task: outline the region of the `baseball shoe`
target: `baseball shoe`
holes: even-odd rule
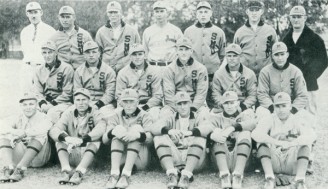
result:
[[[22,180],[22,179],[24,176],[24,170],[23,170],[20,168],[16,168],[12,174],[11,174],[9,178],[10,182],[17,182],[21,180]]]
[[[61,174],[61,176],[58,182],[59,182],[59,184],[63,185],[68,183],[70,179],[71,175],[72,176],[70,171],[64,170],[63,170]]]
[[[264,184],[263,189],[274,189],[275,187],[275,179],[271,177],[269,177],[265,179],[265,183]]]
[[[177,175],[173,174],[171,174],[168,176],[168,180],[167,187],[168,189],[172,189],[176,187],[177,187],[178,183],[178,180]]]
[[[80,184],[82,180],[83,174],[81,171],[75,171],[71,178],[70,178],[68,183],[71,185],[76,185]]]
[[[9,169],[8,165],[7,167],[6,165],[4,168],[3,166],[3,171],[1,175],[0,176],[0,183],[2,183],[9,182],[10,180],[9,178],[12,173],[13,175],[14,170],[13,169]]]
[[[182,189],[187,189],[189,186],[189,177],[185,175],[181,175],[178,185],[179,188]]]
[[[294,181],[291,188],[294,189],[307,189],[306,184],[305,186],[305,181],[303,179],[299,179],[301,180]]]
[[[108,181],[109,182],[107,182],[105,187],[107,188],[105,189],[113,189],[115,188],[117,183],[119,179],[119,176],[117,175],[110,175]]]
[[[232,188],[231,182],[231,178],[230,174],[225,174],[220,177],[221,181],[221,187],[224,189],[228,188]]]
[[[308,164],[308,165],[307,169],[306,174],[311,175],[314,173],[313,165],[313,161],[311,159]]]
[[[129,185],[129,177],[125,175],[121,175],[121,176],[117,183],[116,184],[116,188],[119,189],[124,189],[128,187]]]
[[[243,176],[239,174],[233,174],[232,181],[232,188],[234,189],[238,189],[242,188],[242,184]]]

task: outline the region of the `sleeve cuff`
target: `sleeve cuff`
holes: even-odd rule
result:
[[[58,136],[58,140],[61,142],[64,142],[66,137],[68,137],[68,134],[64,133],[62,133]]]
[[[48,103],[44,100],[41,100],[39,103],[39,105],[40,109],[43,104],[47,104]]]
[[[110,139],[111,139],[115,136],[112,134],[112,130],[111,130],[107,133],[107,137]]]
[[[240,103],[240,107],[242,111],[243,111],[247,109],[247,107],[244,103]]]
[[[146,111],[150,108],[148,105],[148,104],[146,104],[142,106],[142,108],[145,112]]]
[[[234,126],[235,130],[236,131],[242,131],[243,129],[240,123],[237,123],[235,127]]]
[[[164,126],[161,130],[161,134],[164,134],[162,135],[167,134],[168,134],[169,128],[165,127]]]
[[[95,104],[98,108],[99,109],[103,107],[104,106],[105,106],[104,102],[100,100],[98,100],[96,104],[95,102]]]
[[[194,128],[192,131],[192,136],[195,136],[200,137],[201,135],[201,133],[199,129],[198,128]]]
[[[293,107],[292,106],[291,113],[294,114],[298,112],[297,108]]]
[[[275,112],[274,111],[274,106],[271,104],[268,108],[271,113]]]
[[[50,103],[54,106],[58,105],[58,103],[54,100],[53,99]]]
[[[86,135],[82,137],[83,143],[87,143],[92,141],[91,137],[88,135]]]
[[[146,140],[146,134],[143,132],[141,132],[140,135],[139,142],[145,142]]]

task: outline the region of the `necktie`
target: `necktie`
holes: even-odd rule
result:
[[[33,25],[35,26],[34,34],[32,40],[34,42],[36,38],[37,30],[37,25]]]

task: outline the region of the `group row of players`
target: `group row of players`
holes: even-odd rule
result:
[[[209,147],[215,163],[218,167],[223,188],[241,188],[244,169],[251,150],[251,135],[258,144],[258,152],[265,174],[265,188],[275,188],[275,173],[297,174],[294,183],[297,188],[304,188],[305,177],[311,146],[315,139],[314,133],[304,119],[311,92],[318,89],[317,79],[322,73],[327,64],[327,54],[320,38],[305,26],[306,14],[304,7],[296,6],[290,11],[290,18],[295,31],[301,27],[302,32],[291,32],[283,42],[276,42],[275,30],[261,21],[264,6],[260,1],[250,1],[246,12],[249,18],[246,24],[236,32],[234,43],[225,47],[225,39],[223,31],[210,22],[212,11],[209,2],[200,2],[197,6],[197,23],[186,30],[184,37],[178,28],[167,22],[167,8],[165,2],[157,1],[153,6],[156,23],[144,31],[143,38],[143,45],[139,44],[140,40],[139,36],[125,33],[135,31],[121,20],[122,8],[118,2],[110,2],[107,7],[109,22],[98,31],[94,43],[88,33],[74,24],[75,14],[71,7],[65,6],[60,9],[59,16],[62,28],[41,45],[41,55],[45,64],[38,66],[34,79],[33,94],[27,92],[20,102],[24,113],[5,129],[1,138],[1,151],[8,163],[1,181],[19,181],[32,160],[33,166],[42,165],[47,161],[48,155],[46,134],[51,126],[49,134],[55,142],[63,174],[60,183],[79,184],[100,145],[101,140],[105,143],[111,143],[111,174],[106,188],[126,188],[129,184],[128,180],[134,164],[139,169],[145,168],[149,159],[148,147],[153,143],[162,166],[166,171],[169,179],[168,187],[176,187],[187,188],[193,171],[202,167],[206,156],[206,148]],[[43,14],[38,3],[33,2],[27,5],[26,10],[31,22],[36,14]],[[277,183],[287,184],[285,178],[276,178]],[[38,26],[33,29],[33,44]],[[121,157],[125,167],[120,171]],[[74,172],[70,165],[78,165]],[[225,56],[226,65],[220,66]],[[25,35],[23,30],[21,35],[22,43]],[[206,147],[206,140],[213,144]],[[315,54],[310,44],[315,45]],[[179,169],[182,177],[177,177]],[[18,156],[23,159],[14,161]],[[258,107],[255,116],[254,107]],[[25,61],[33,65],[33,61]]]

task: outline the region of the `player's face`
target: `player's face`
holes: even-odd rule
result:
[[[143,64],[145,59],[145,52],[141,51],[137,52],[135,52],[131,54],[131,59],[133,63],[137,66],[139,66]]]
[[[127,115],[129,115],[133,114],[136,110],[138,106],[138,102],[139,104],[138,100],[122,100],[122,103],[121,103],[124,110]]]
[[[32,99],[33,100],[25,100],[21,103],[21,107],[23,112],[25,116],[29,118],[33,116],[36,113],[37,109],[37,101]]]
[[[201,8],[197,10],[196,15],[196,16],[198,20],[201,24],[205,24],[209,22],[212,15],[212,11],[210,9],[206,8]]]
[[[51,64],[55,61],[57,54],[54,50],[46,48],[43,48],[42,51],[42,55],[44,59],[46,64]]]
[[[115,23],[120,22],[122,17],[122,15],[120,11],[116,11],[110,10],[112,11],[108,11],[107,13],[108,19],[109,17],[110,22]]]
[[[231,115],[235,113],[236,112],[237,112],[239,104],[239,101],[235,101],[237,100],[233,101],[228,101],[223,103],[222,105],[225,113],[228,113],[226,114]]]
[[[167,9],[160,8],[156,8],[154,11],[154,16],[157,23],[163,23],[167,21],[168,15]]]
[[[193,52],[193,50],[189,48],[184,46],[179,46],[181,47],[178,47],[177,51],[178,57],[180,61],[185,62],[189,60]]]
[[[60,15],[59,16],[59,20],[63,28],[68,29],[68,28],[72,28],[74,25],[75,19],[75,15],[67,14],[62,14]]]
[[[32,24],[38,24],[41,20],[41,16],[43,15],[43,11],[41,10],[29,10],[31,11],[27,11],[26,14],[29,20]]]
[[[278,116],[280,120],[285,120],[289,117],[291,109],[292,109],[291,103],[285,103],[283,104],[279,104],[274,106],[274,113]]]
[[[178,113],[179,113],[181,117],[187,117],[190,113],[191,102],[187,101],[184,101],[176,103],[176,109]]]
[[[293,15],[289,16],[289,19],[291,23],[294,30],[300,30],[304,28],[307,17],[308,16],[302,15]]]
[[[227,63],[230,69],[232,68],[236,68],[237,66],[239,69],[240,61],[240,55],[237,54],[233,52],[228,52],[226,55],[226,57]]]
[[[275,64],[280,68],[281,68],[286,64],[288,56],[289,56],[289,53],[287,52],[279,52],[274,54],[273,53],[272,57]]]
[[[78,95],[74,96],[74,103],[78,112],[84,112],[88,109],[89,105],[89,100],[90,102],[89,98],[82,94],[76,94]]]
[[[249,7],[246,11],[246,13],[248,17],[249,21],[254,22],[259,22],[263,13],[263,9],[262,9],[258,7]]]
[[[84,52],[84,56],[86,60],[89,63],[87,64],[93,65],[97,64],[99,60],[100,56],[100,52],[99,52],[98,48],[94,49],[91,49]]]

